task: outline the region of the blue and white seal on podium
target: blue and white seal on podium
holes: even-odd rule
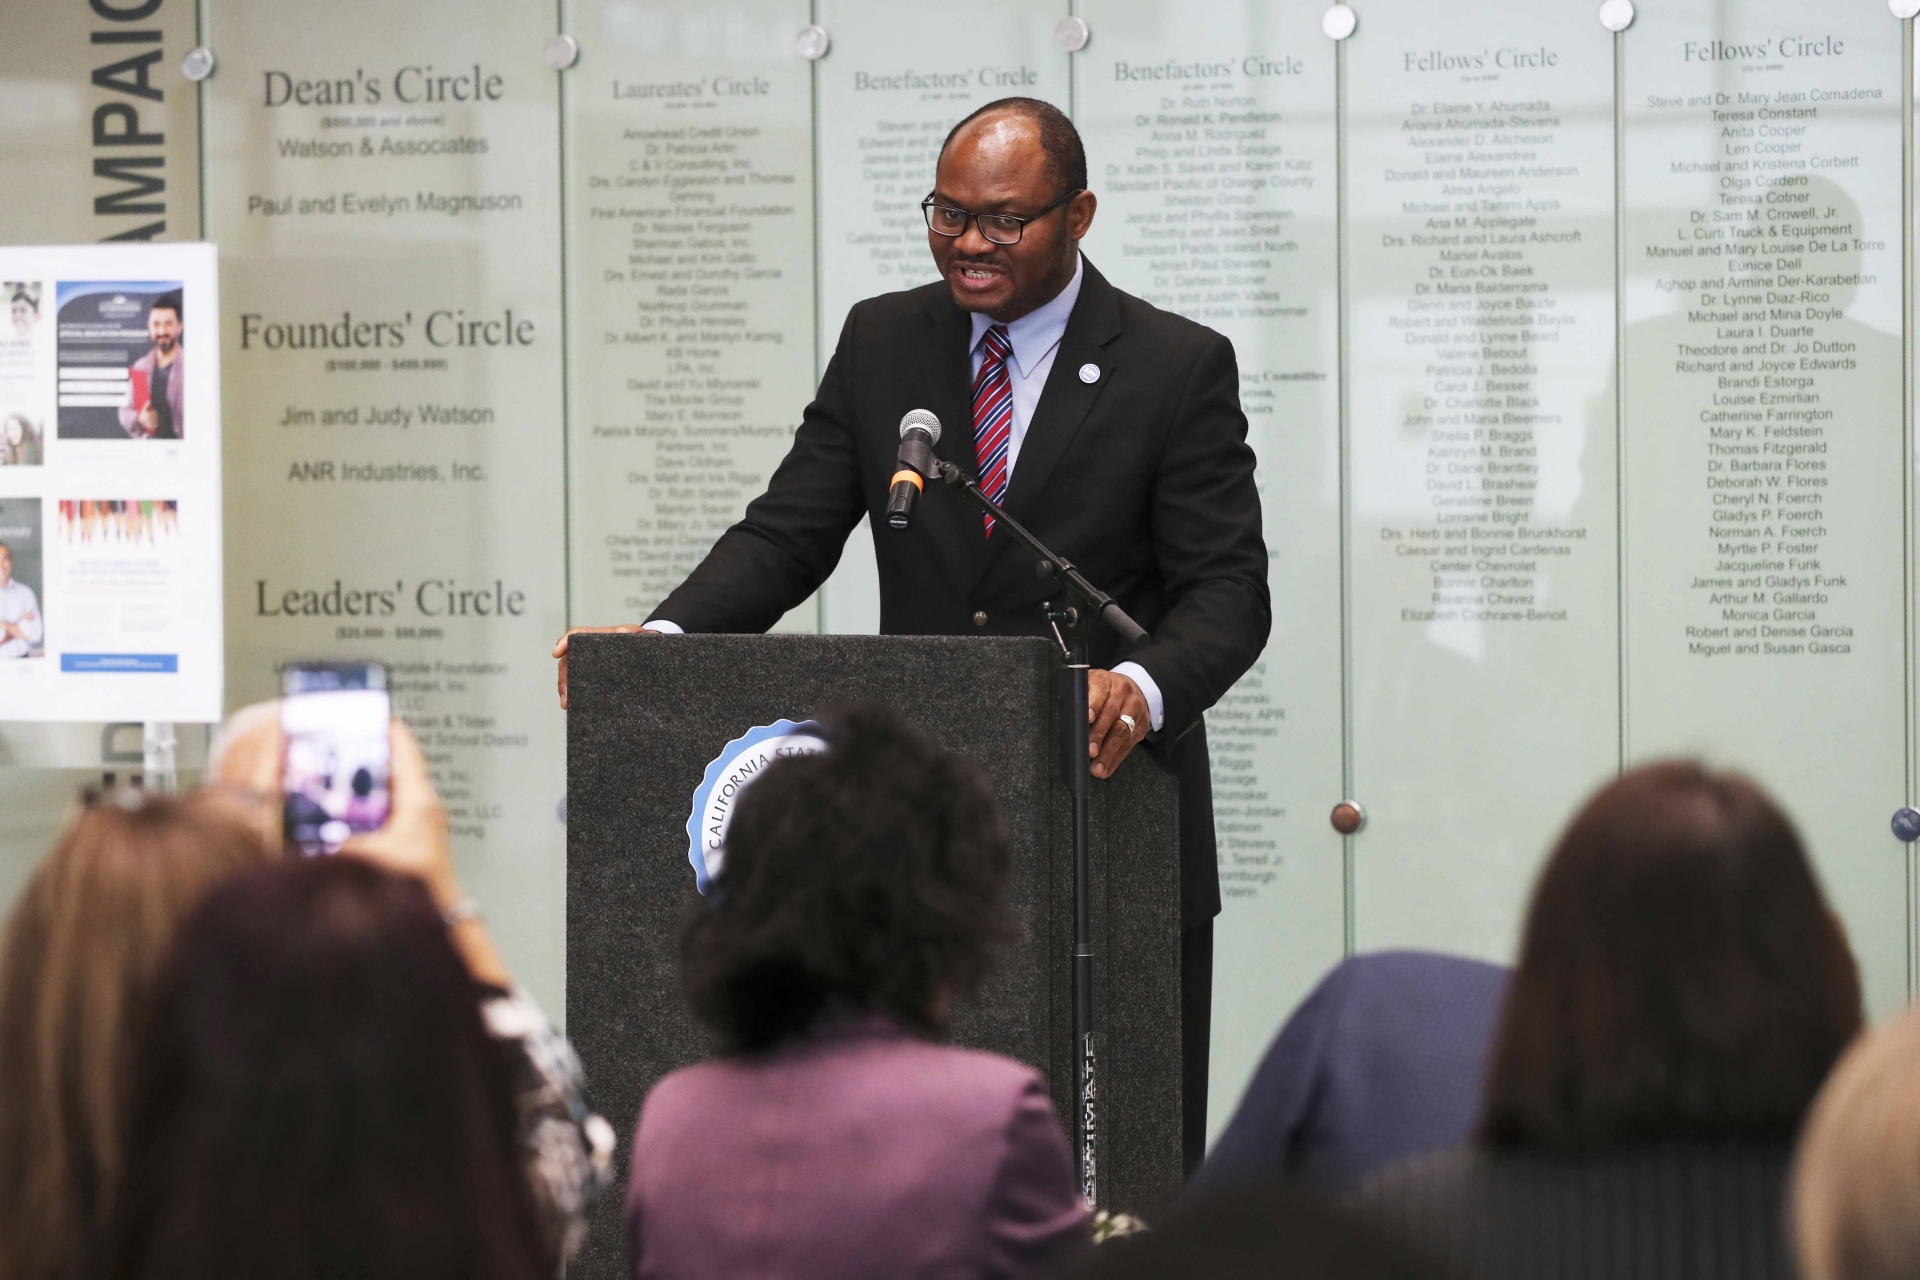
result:
[[[755,727],[728,743],[707,767],[702,782],[695,793],[687,826],[690,860],[696,875],[697,889],[704,895],[723,864],[725,835],[742,791],[763,770],[779,758],[824,752],[827,748],[816,722],[781,719],[768,725]]]

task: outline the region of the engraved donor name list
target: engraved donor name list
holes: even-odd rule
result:
[[[1863,125],[1887,90],[1849,77],[1849,39],[1821,32],[1678,41],[1667,57],[1714,74],[1636,94],[1634,163],[1673,200],[1630,221],[1629,267],[1635,295],[1656,312],[1628,328],[1632,405],[1672,435],[1675,467],[1666,479],[1674,503],[1669,550],[1687,573],[1666,640],[1693,658],[1845,659],[1860,634],[1860,596],[1870,564],[1855,553],[1883,500],[1898,501],[1898,483],[1887,489],[1900,381],[1900,339],[1861,317],[1899,298],[1898,190],[1870,173],[1885,135]]]
[[[1365,104],[1351,168],[1359,221],[1354,234],[1355,342],[1362,370],[1353,391],[1355,438],[1365,437],[1356,484],[1361,514],[1379,519],[1361,554],[1378,558],[1398,589],[1389,608],[1401,623],[1544,625],[1604,621],[1612,615],[1610,513],[1597,484],[1611,468],[1610,431],[1602,428],[1612,339],[1610,213],[1613,167],[1588,46],[1575,58],[1555,42],[1529,41],[1502,46],[1422,45],[1398,50],[1391,73],[1404,96],[1393,111]]]
[[[577,329],[573,376],[571,565],[576,615],[589,620],[641,620],[686,575],[761,489],[784,452],[811,387],[813,353],[808,84],[804,64],[771,38],[749,42],[732,58],[654,50],[599,81],[584,77],[572,89],[577,125],[571,218],[577,248],[570,285]],[[688,41],[701,48],[699,17],[688,8]]]

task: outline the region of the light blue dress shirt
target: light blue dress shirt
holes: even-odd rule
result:
[[[1084,259],[1076,257],[1075,273],[1066,287],[1052,301],[1005,325],[1012,350],[1012,366],[1009,370],[1013,419],[1010,432],[1007,461],[1009,478],[1016,474],[1019,454],[1033,414],[1049,376],[1084,277]],[[1140,689],[1149,708],[1151,730],[1160,730],[1163,719],[1163,696],[1151,676],[1138,663],[1122,662],[1113,668],[1114,673],[1130,678]],[[984,355],[984,336],[996,322],[986,314],[974,312],[972,319],[971,375],[977,377]]]
[[[1012,367],[1008,370],[1011,387],[1012,416],[1007,459],[1009,476],[1016,474],[1020,451],[1079,294],[1084,274],[1084,260],[1077,257],[1074,275],[1066,287],[1052,300],[1006,325],[1012,352]],[[1139,688],[1148,706],[1152,731],[1161,729],[1165,710],[1162,695],[1152,677],[1136,662],[1123,662],[1113,667],[1113,674],[1127,676]],[[983,338],[994,322],[988,315],[972,313],[971,375],[977,376],[984,353]],[[657,617],[644,624],[649,629],[669,634],[681,633],[681,626]]]
[[[1013,354],[1010,370],[1012,416],[1007,463],[1009,477],[1013,476],[1028,427],[1052,367],[1081,286],[1084,270],[1083,260],[1077,259],[1075,273],[1066,287],[1052,300],[1006,326]],[[984,336],[995,323],[987,314],[976,312],[971,315],[972,327],[970,376],[976,379],[985,355]]]

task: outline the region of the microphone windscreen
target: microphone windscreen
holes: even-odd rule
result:
[[[917,427],[926,431],[933,442],[937,443],[941,436],[942,428],[939,418],[927,409],[915,409],[904,415],[899,424],[900,435],[904,438],[909,431]]]

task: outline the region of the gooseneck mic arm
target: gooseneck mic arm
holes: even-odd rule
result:
[[[1147,638],[1148,633],[1106,593],[1095,586],[1071,563],[1055,553],[982,491],[975,480],[967,475],[955,464],[935,458],[929,475],[936,475],[948,485],[960,488],[1037,556],[1040,575],[1057,577],[1067,590],[1091,615],[1103,618],[1126,642],[1133,643]]]
[[[1085,728],[1089,719],[1089,669],[1087,635],[1091,618],[1101,617],[1130,644],[1145,638],[1147,633],[1112,598],[1089,582],[1073,565],[1052,551],[981,490],[977,482],[952,463],[933,458],[931,474],[960,489],[1036,555],[1040,577],[1057,580],[1073,603],[1058,599],[1046,605],[1046,618],[1060,649],[1068,682],[1068,728],[1064,744],[1064,775],[1070,794],[1072,818],[1074,945],[1072,980],[1072,1027],[1075,1085],[1074,1146],[1081,1191],[1090,1208],[1099,1207],[1099,1164],[1104,1135],[1100,1121],[1091,918],[1091,865],[1090,842],[1091,772]]]

